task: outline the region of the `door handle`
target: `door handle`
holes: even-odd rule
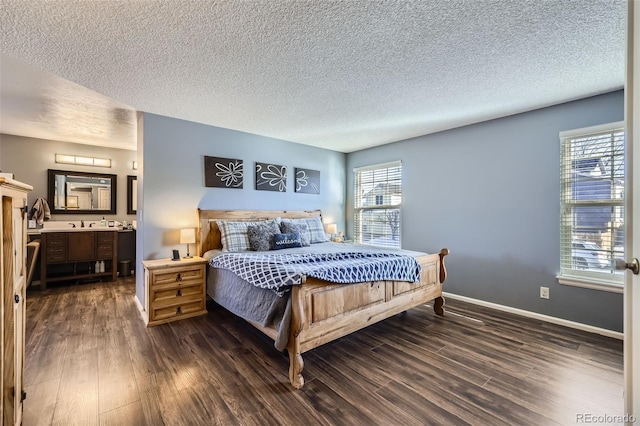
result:
[[[615,269],[618,270],[623,270],[627,269],[631,270],[633,274],[638,275],[640,272],[640,263],[637,258],[633,258],[631,262],[629,262],[629,263],[622,259],[615,259]]]

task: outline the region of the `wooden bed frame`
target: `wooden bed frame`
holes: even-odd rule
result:
[[[287,347],[290,361],[289,374],[290,382],[294,388],[299,389],[304,385],[302,353],[344,336],[394,315],[432,300],[434,312],[439,315],[444,315],[444,299],[442,295],[442,284],[446,278],[444,258],[450,251],[446,248],[435,254],[428,254],[416,257],[422,268],[420,282],[386,281],[367,282],[346,285],[330,283],[319,279],[307,278],[303,284],[292,286],[291,301],[292,311],[289,341]],[[197,236],[197,254],[201,255],[208,250],[221,248],[221,236],[215,220],[246,221],[262,220],[277,217],[294,218],[321,216],[321,211],[202,210],[198,209],[199,215],[199,226]],[[275,340],[276,330],[248,321],[253,325]]]

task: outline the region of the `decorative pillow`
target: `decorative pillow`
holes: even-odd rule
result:
[[[310,243],[319,243],[328,241],[326,233],[320,217],[316,216],[311,218],[305,218],[304,220],[309,228],[310,238]]]
[[[301,240],[301,244],[303,247],[310,246],[310,237],[308,231],[308,227],[306,223],[302,222],[296,223],[283,219],[280,224],[281,232],[284,234],[299,233]]]
[[[271,249],[273,238],[276,234],[280,234],[280,229],[278,225],[275,221],[269,221],[254,225],[250,225],[246,228],[251,250],[260,251],[267,251]]]
[[[221,234],[222,251],[231,252],[245,251],[250,250],[250,244],[247,232],[248,226],[255,225],[266,222],[273,222],[277,224],[279,223],[279,218],[266,221],[247,222],[229,221],[216,221]]]
[[[308,234],[310,244],[324,242],[328,241],[321,219],[318,215],[314,217],[295,219],[282,219],[282,223],[289,221],[295,223],[295,224],[304,223],[307,225],[308,229],[307,236]]]
[[[272,249],[277,250],[287,248],[298,247],[302,246],[300,233],[282,233],[280,234],[275,234],[273,237],[273,242]]]

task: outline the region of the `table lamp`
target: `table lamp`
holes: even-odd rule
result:
[[[331,223],[326,225],[326,230],[329,235],[330,233],[330,240],[333,241],[334,239],[334,235],[336,234],[337,230],[337,224],[333,223]]]
[[[189,250],[189,244],[195,243],[196,242],[195,235],[195,229],[193,228],[188,228],[184,229],[181,229],[180,234],[180,243],[182,244],[186,244],[187,246],[187,252],[185,257],[183,258],[190,258],[194,257],[190,255]]]

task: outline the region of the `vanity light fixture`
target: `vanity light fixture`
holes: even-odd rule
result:
[[[180,243],[182,244],[186,244],[187,246],[187,253],[185,257],[186,259],[194,257],[189,254],[189,244],[192,244],[196,242],[195,228],[188,228],[184,229],[180,229]]]
[[[81,165],[111,168],[111,159],[98,158],[92,157],[87,157],[72,155],[59,154],[55,154],[55,163],[68,164]]]

